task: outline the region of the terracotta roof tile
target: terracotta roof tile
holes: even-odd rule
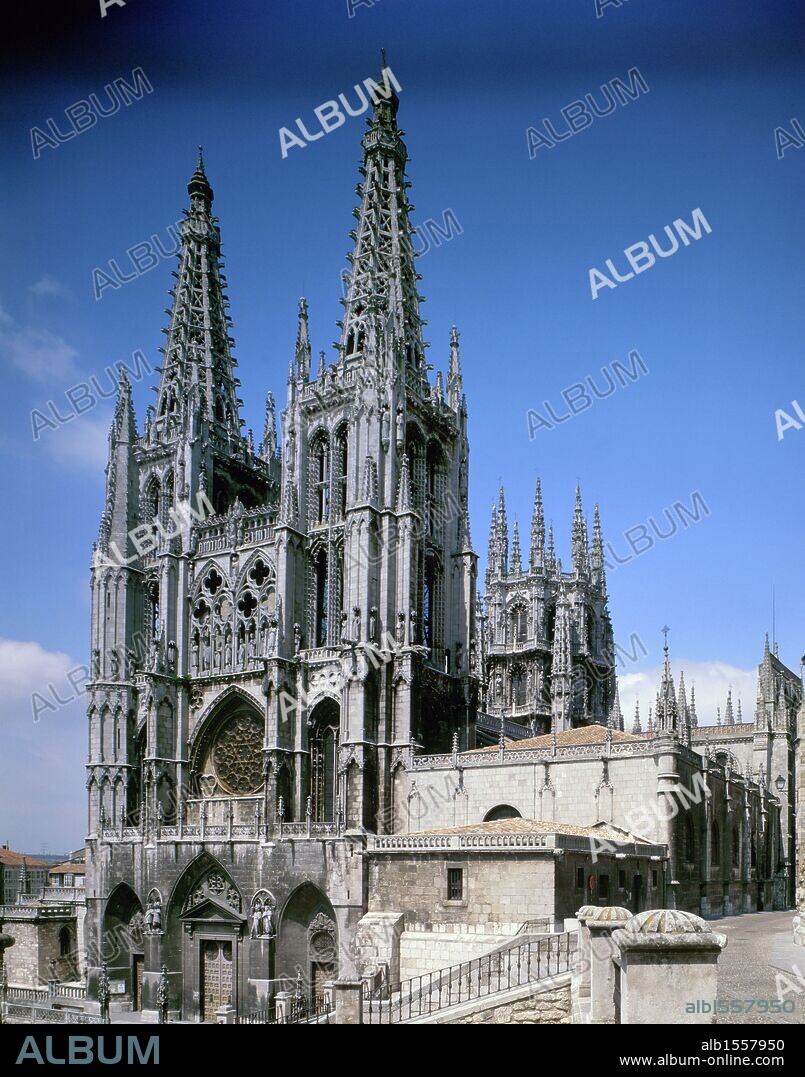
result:
[[[604,744],[607,738],[607,727],[595,724],[576,728],[557,733],[556,742],[559,747],[568,746]],[[519,740],[506,739],[505,744],[506,748],[519,749],[542,749],[551,747],[553,738],[551,734],[543,734],[538,736]],[[616,730],[612,730],[612,742],[617,743],[633,742],[638,743],[646,740],[646,735],[637,735]],[[495,751],[494,746],[473,749],[470,751]]]
[[[601,823],[590,826],[584,826],[561,822],[516,817],[459,826],[434,828],[435,829],[413,832],[407,836],[462,834],[504,834],[521,833],[544,834],[558,834],[587,837],[597,837],[619,842],[645,841],[611,824]]]

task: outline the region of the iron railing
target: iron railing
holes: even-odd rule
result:
[[[577,945],[577,934],[568,932],[522,943],[450,967],[444,970],[411,978],[364,995],[364,1022],[372,1024],[399,1023],[434,1014],[449,1007],[539,981],[572,969]]]
[[[37,1005],[32,1003],[16,1002],[9,1002],[5,1005],[4,1018],[9,1023],[44,1024],[100,1024],[104,1023],[101,1015]]]

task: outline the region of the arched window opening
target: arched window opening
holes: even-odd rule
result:
[[[339,706],[331,699],[317,706],[313,716],[313,730],[311,738],[311,798],[312,820],[318,822],[335,822],[337,792],[337,752],[339,732]]]
[[[314,447],[312,464],[313,472],[313,498],[314,526],[327,523],[329,518],[330,474],[329,448],[326,442],[322,437]]]
[[[524,707],[527,703],[527,684],[525,670],[520,667],[516,667],[512,672],[511,681],[511,691],[512,703],[514,707]]]
[[[72,947],[72,936],[69,928],[65,925],[60,930],[58,936],[60,958],[65,958],[70,955]]]
[[[148,616],[149,614],[148,622],[151,641],[155,641],[160,640],[161,630],[159,584],[156,579],[152,579],[147,586]]]
[[[324,647],[328,641],[329,584],[328,558],[326,549],[320,549],[315,561],[315,638],[317,647]]]
[[[336,452],[337,472],[336,489],[335,493],[338,518],[342,521],[345,516],[347,505],[348,454],[348,442],[346,429],[342,429],[339,433],[336,442]]]
[[[525,606],[518,606],[513,609],[511,616],[512,641],[516,643],[524,643],[527,639],[527,612]]]
[[[483,822],[516,818],[521,818],[521,813],[515,808],[507,804],[502,804],[496,806],[488,811],[484,817]]]

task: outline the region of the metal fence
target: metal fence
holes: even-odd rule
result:
[[[372,993],[366,992],[364,996],[364,1022],[373,1024],[396,1023],[430,1015],[452,1006],[542,980],[572,970],[578,938],[575,933],[562,933],[508,947],[437,972],[422,975],[383,987]]]

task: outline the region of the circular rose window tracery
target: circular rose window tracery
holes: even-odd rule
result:
[[[262,761],[263,733],[262,723],[252,715],[242,714],[230,719],[219,732],[214,741],[212,757],[219,784],[229,793],[236,795],[246,795],[256,793],[263,785]]]

